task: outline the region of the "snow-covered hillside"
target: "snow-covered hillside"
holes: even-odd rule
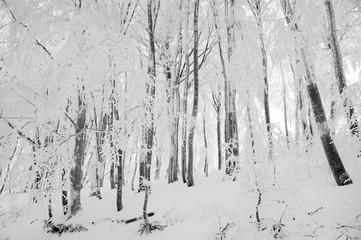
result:
[[[89,230],[85,232],[63,233],[59,238],[58,234],[46,233],[43,220],[47,217],[45,208],[29,208],[28,204],[32,201],[24,194],[10,195],[1,195],[0,239],[17,240],[62,239],[60,240],[139,239],[169,240],[184,239],[190,240],[213,239],[272,239],[276,237],[284,239],[361,239],[361,190],[360,178],[356,179],[354,184],[338,188],[331,178],[327,181],[323,179],[315,179],[297,182],[289,181],[277,187],[266,189],[262,197],[262,203],[260,209],[261,224],[257,226],[255,218],[255,209],[257,202],[257,196],[247,185],[223,179],[223,175],[213,171],[208,178],[200,175],[196,175],[197,186],[190,188],[180,182],[168,185],[165,179],[153,182],[148,210],[156,214],[149,219],[167,227],[162,231],[155,231],[149,235],[141,235],[138,231],[143,220],[127,224],[119,221],[141,216],[144,193],[136,193],[126,188],[124,198],[124,210],[116,213],[115,204],[115,197],[116,191],[110,191],[108,187],[102,188],[103,200],[88,197],[89,189],[85,189],[82,193],[83,211],[67,223],[81,224]],[[54,218],[54,222],[64,222],[64,218]]]

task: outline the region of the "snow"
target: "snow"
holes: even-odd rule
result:
[[[342,187],[336,186],[331,178],[316,178],[305,180],[291,180],[277,186],[268,188],[264,192],[260,212],[260,216],[263,220],[260,226],[263,231],[257,229],[255,221],[255,208],[257,201],[257,196],[247,185],[223,179],[223,174],[219,172],[211,172],[208,178],[202,175],[196,174],[195,179],[196,186],[189,188],[180,181],[169,185],[165,179],[152,182],[152,190],[149,200],[148,212],[155,212],[154,216],[149,218],[152,223],[156,222],[167,227],[162,231],[155,231],[151,234],[141,236],[138,232],[142,220],[129,224],[119,223],[110,220],[125,220],[142,215],[144,193],[132,192],[127,184],[123,195],[124,209],[120,212],[116,212],[116,190],[110,190],[107,186],[101,189],[103,200],[88,197],[90,189],[85,187],[82,192],[83,211],[66,223],[83,224],[89,231],[74,233],[63,233],[60,237],[56,234],[46,232],[43,221],[46,217],[46,208],[30,207],[27,194],[2,195],[0,199],[0,240],[20,240],[59,239],[63,240],[140,239],[196,239],[273,239],[274,233],[272,227],[281,221],[283,227],[278,236],[287,239],[347,239],[347,235],[353,239],[361,239],[361,190],[360,178],[354,177],[354,184]],[[61,214],[60,203],[55,201],[52,205],[56,208],[54,222],[60,223],[66,220]],[[225,235],[221,238],[220,232],[225,228]]]

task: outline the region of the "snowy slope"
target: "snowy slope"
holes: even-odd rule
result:
[[[129,224],[119,223],[111,220],[124,220],[135,217],[141,216],[144,194],[131,192],[127,185],[124,196],[124,209],[117,214],[115,203],[116,196],[115,191],[111,191],[106,188],[102,189],[103,200],[88,197],[89,188],[82,191],[83,211],[70,222],[84,225],[89,231],[76,233],[63,233],[60,238],[57,234],[45,233],[43,221],[46,217],[46,208],[27,208],[28,199],[26,195],[20,194],[11,196],[7,195],[1,196],[0,221],[0,239],[19,240],[59,239],[63,240],[140,239],[183,239],[273,239],[276,232],[272,231],[272,226],[281,226],[281,231],[275,236],[287,239],[347,239],[347,235],[353,239],[361,239],[361,188],[360,179],[354,179],[355,183],[344,187],[338,187],[331,181],[313,179],[308,181],[290,182],[281,186],[267,189],[263,195],[259,216],[263,219],[259,231],[255,222],[255,208],[257,201],[257,195],[244,185],[237,182],[223,181],[220,173],[212,172],[208,178],[196,174],[196,187],[188,188],[180,182],[173,184],[167,184],[165,180],[153,182],[148,210],[156,213],[150,220],[168,226],[162,231],[156,231],[149,235],[140,236],[138,232],[141,221]],[[65,218],[55,218],[53,222],[63,222]],[[54,202],[54,206],[61,203]]]

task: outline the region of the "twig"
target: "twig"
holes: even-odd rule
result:
[[[35,141],[34,141],[19,130],[14,127],[7,119],[4,119],[13,130],[17,131],[17,132],[20,136],[26,140],[32,145],[36,147],[37,145]]]
[[[314,214],[318,211],[324,208],[322,207],[320,207],[314,211],[307,213],[307,214],[312,216]]]
[[[353,226],[341,225],[339,226],[335,229],[347,228],[361,230],[361,226]]]
[[[65,112],[65,116],[68,118],[75,128],[76,128],[77,125],[76,124],[73,120],[74,119],[71,119],[69,115],[66,113]]]

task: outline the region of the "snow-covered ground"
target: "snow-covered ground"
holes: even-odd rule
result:
[[[102,188],[102,200],[88,197],[89,189],[83,189],[82,194],[83,211],[74,218],[67,221],[82,225],[89,230],[85,232],[63,233],[60,237],[56,234],[47,233],[43,221],[47,215],[46,208],[31,207],[30,200],[25,194],[3,195],[0,199],[0,240],[33,240],[52,239],[73,240],[152,239],[156,240],[163,239],[169,240],[184,239],[190,240],[211,239],[271,239],[275,237],[287,239],[361,239],[361,179],[354,175],[354,184],[338,188],[331,178],[293,181],[264,189],[260,211],[261,225],[256,225],[255,210],[258,198],[256,193],[247,185],[223,179],[223,175],[217,172],[212,172],[208,178],[201,175],[196,175],[195,182],[197,186],[190,188],[180,182],[168,185],[166,179],[153,182],[148,209],[156,214],[149,220],[168,226],[162,231],[155,231],[151,234],[140,236],[138,232],[142,220],[130,224],[120,223],[114,220],[125,220],[142,215],[144,193],[134,193],[126,186],[123,199],[125,208],[120,212],[116,212],[116,192],[106,187]],[[60,216],[60,202],[52,202],[55,209],[55,216]],[[54,222],[64,222],[66,218],[60,217],[55,217]]]

